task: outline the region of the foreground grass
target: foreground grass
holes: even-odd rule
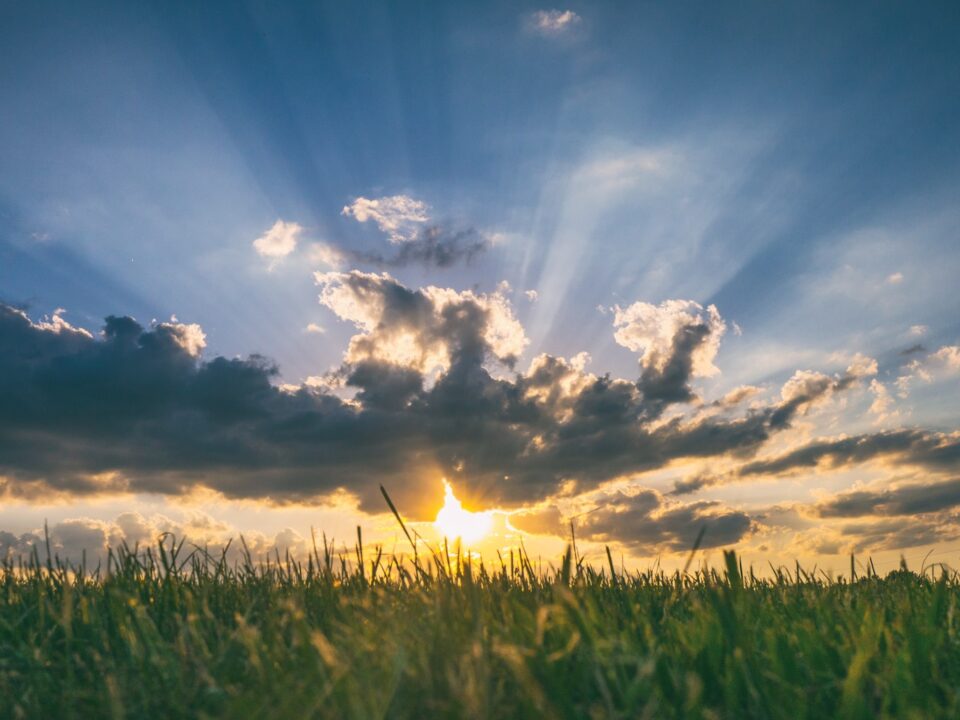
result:
[[[494,570],[437,554],[414,563],[365,557],[359,545],[350,561],[323,548],[306,562],[234,563],[168,541],[143,553],[121,547],[102,574],[72,571],[52,558],[0,569],[0,717],[7,718],[381,718],[585,717],[664,718],[960,718],[960,623],[956,611],[960,590],[956,577],[923,577],[906,572],[839,583],[783,571],[773,580],[744,579],[732,553],[723,572],[631,575],[586,567],[569,553],[558,570],[539,574],[522,555],[506,559]]]

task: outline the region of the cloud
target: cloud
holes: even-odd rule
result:
[[[360,197],[343,208],[342,214],[361,222],[374,221],[396,249],[388,254],[377,251],[365,251],[325,245],[313,253],[312,260],[321,262],[331,268],[338,269],[348,262],[377,266],[383,268],[399,268],[414,265],[441,268],[448,268],[462,261],[468,263],[494,245],[497,237],[472,228],[458,229],[431,222],[427,204],[404,194],[374,199]]]
[[[317,273],[320,303],[355,328],[338,369],[323,381],[277,387],[275,366],[265,358],[203,357],[200,329],[174,322],[144,327],[129,317],[110,316],[97,336],[62,322],[33,322],[22,310],[0,305],[0,495],[27,497],[67,497],[131,492],[182,495],[204,487],[234,498],[257,498],[274,502],[314,502],[349,492],[366,512],[384,509],[378,486],[384,484],[407,514],[424,518],[442,493],[441,477],[451,478],[465,502],[512,509],[537,505],[560,493],[571,497],[681,460],[728,458],[745,464],[809,405],[856,383],[854,370],[838,377],[812,376],[782,392],[779,399],[731,405],[711,414],[681,412],[700,347],[719,332],[720,316],[681,305],[689,319],[674,323],[674,341],[634,333],[626,340],[642,350],[639,379],[623,379],[589,371],[585,352],[569,359],[541,353],[523,371],[516,367],[528,341],[504,290],[488,293],[438,287],[408,288],[387,273]],[[718,517],[717,539],[745,532],[740,517],[713,505],[661,502],[650,514],[667,546],[685,544],[687,536],[674,528],[682,521]],[[947,465],[952,449],[922,433],[900,440],[901,447]],[[629,529],[610,509],[589,522],[592,534],[610,538]],[[785,471],[805,461],[795,456],[779,461]],[[842,447],[820,449],[840,461]],[[637,546],[654,541],[632,533]],[[713,350],[701,362],[714,362]]]
[[[672,494],[679,495],[697,491],[705,487],[742,481],[757,476],[783,477],[794,473],[825,469],[838,470],[879,460],[891,465],[915,467],[929,472],[940,473],[960,472],[960,436],[956,433],[941,433],[919,429],[898,429],[838,438],[817,439],[781,454],[748,461],[722,474],[702,474],[675,482]]]
[[[917,466],[928,470],[943,471],[960,470],[960,436],[954,433],[939,433],[915,429],[902,429],[870,434],[866,434],[834,439],[817,440],[778,456],[748,463],[739,469],[739,476],[758,475],[774,475],[799,470],[813,469],[825,462],[832,469],[860,464],[879,458],[884,458],[896,464]]]
[[[351,322],[362,332],[351,339],[345,357],[346,363],[378,362],[404,366],[426,373],[438,369],[446,370],[460,354],[482,362],[488,354],[508,365],[514,362],[528,342],[522,327],[514,316],[508,300],[499,292],[485,295],[433,287],[410,291],[386,273],[378,275],[354,270],[348,273],[316,273],[316,281],[321,288],[320,301],[341,319]]]
[[[960,346],[943,346],[928,358],[928,363],[934,366],[942,369],[950,373],[955,373],[960,372]]]
[[[878,364],[876,360],[860,353],[856,353],[851,360],[850,364],[846,370],[846,375],[854,379],[860,379],[875,376],[878,371]]]
[[[902,398],[907,398],[911,387],[918,379],[926,383],[930,383],[960,374],[960,346],[952,345],[942,347],[924,357],[914,359],[906,365],[904,371],[896,380],[898,395]],[[918,354],[925,349],[921,346],[915,346],[910,354]]]
[[[815,505],[815,513],[821,517],[835,517],[848,518],[868,516],[899,516],[932,513],[954,508],[960,505],[960,477],[940,482],[915,483],[897,486],[844,492]]]
[[[894,408],[896,402],[885,385],[874,378],[869,385],[870,392],[874,395],[874,399],[870,406],[869,411],[875,415],[877,423],[882,423],[897,417],[898,413]]]
[[[73,333],[90,338],[93,336],[85,329],[76,327],[70,324],[63,316],[67,311],[62,308],[57,308],[51,316],[46,316],[37,322],[32,324],[35,328],[52,332],[56,334],[67,333]],[[11,311],[19,313],[21,317],[30,322],[29,319],[23,311],[17,311],[10,307]]]
[[[343,216],[352,217],[362,223],[373,221],[381,231],[388,235],[391,242],[400,243],[414,240],[423,225],[431,220],[428,214],[429,207],[426,203],[406,195],[397,195],[371,199],[359,197],[342,209]]]
[[[259,255],[270,260],[272,266],[289,255],[296,249],[298,238],[304,229],[296,222],[288,222],[278,219],[273,226],[262,235],[253,241],[252,245]]]
[[[398,268],[413,265],[441,268],[448,268],[462,261],[468,263],[488,249],[492,243],[489,237],[471,228],[457,231],[436,225],[418,230],[415,235],[399,244],[395,252],[389,255],[377,252],[353,251],[340,248],[339,253],[356,262],[391,268]]]
[[[349,258],[348,254],[339,248],[328,243],[315,242],[317,243],[311,243],[307,250],[307,259],[313,266],[322,265],[332,269],[338,269],[344,266],[348,262]]]
[[[735,388],[723,396],[720,400],[716,401],[716,404],[723,407],[733,407],[759,395],[763,391],[759,387],[748,385],[743,385]]]
[[[535,290],[528,290],[524,292],[524,294],[528,301],[532,303],[537,301],[539,298],[539,293]]]
[[[705,487],[707,487],[720,483],[720,478],[706,474],[700,473],[693,476],[681,479],[674,482],[673,489],[667,494],[673,496],[677,496],[694,493]]]
[[[686,338],[694,337],[689,351],[690,371],[694,376],[709,377],[715,375],[720,371],[712,364],[727,326],[714,305],[705,309],[696,302],[687,300],[668,300],[658,306],[643,302],[637,302],[625,308],[614,307],[615,340],[621,345],[641,354],[640,362],[647,369],[654,369],[662,373],[673,358],[679,344],[683,344]]]
[[[178,323],[175,318],[170,322],[163,322],[155,324],[155,328],[162,331],[188,355],[194,358],[199,357],[202,351],[206,346],[206,336],[200,325],[194,323],[188,324]]]
[[[668,500],[653,490],[642,490],[632,495],[621,494],[611,502],[578,519],[578,536],[599,542],[619,541],[647,555],[662,549],[675,552],[687,551],[692,548],[700,531],[705,528],[701,548],[711,548],[735,544],[750,533],[753,523],[746,513],[724,507],[718,503],[704,501],[686,504]]]
[[[304,332],[314,334],[326,334],[326,329],[318,324],[310,321],[304,329]]]
[[[823,404],[836,394],[858,384],[860,380],[876,374],[878,365],[875,360],[858,354],[854,356],[851,363],[842,375],[829,376],[819,372],[805,370],[796,372],[783,386],[781,390],[782,403],[771,420],[775,426],[790,422],[796,414],[808,412],[812,408]]]
[[[927,494],[922,484],[902,485],[894,488],[847,491],[822,500],[814,505],[776,506],[755,512],[754,518],[765,528],[773,532],[785,530],[793,534],[786,549],[788,554],[844,555],[896,550],[955,541],[960,535],[960,526],[953,499],[954,489],[947,482],[942,489],[931,487],[932,501],[922,499]]]
[[[893,285],[897,285],[902,283],[904,279],[904,276],[902,272],[894,272],[887,277],[886,280],[887,283]]]
[[[126,544],[130,550],[141,551],[154,547],[169,534],[184,542],[186,553],[200,546],[212,556],[219,557],[222,552],[227,552],[228,561],[240,560],[243,546],[235,541],[238,529],[197,510],[183,512],[178,520],[159,514],[146,516],[136,511],[124,512],[111,521],[82,517],[65,519],[50,526],[46,533],[40,528],[18,535],[0,530],[0,559],[21,557],[28,558],[36,548],[42,561],[46,558],[48,536],[52,556],[76,565],[85,561],[88,569],[105,566],[108,548]],[[277,552],[283,556],[288,549],[293,556],[305,557],[309,549],[305,539],[287,527],[271,538],[259,532],[244,532],[244,543],[254,558],[262,558]]]
[[[618,344],[640,354],[641,373],[640,386],[653,415],[658,415],[666,404],[691,401],[695,397],[688,383],[692,377],[710,377],[720,372],[713,364],[726,326],[715,306],[710,306],[705,309],[696,302],[687,300],[669,300],[657,305],[639,301],[625,308],[614,306],[614,338]]]
[[[543,535],[562,536],[569,532],[569,524],[557,507],[553,506],[514,513],[509,516],[510,525],[526,533]]]
[[[954,541],[960,536],[956,516],[925,516],[920,518],[902,517],[844,523],[836,527],[820,527],[799,533],[790,545],[797,551],[802,553],[829,554],[844,554],[901,550],[914,547],[944,543]]]
[[[558,36],[569,32],[575,27],[581,23],[581,16],[570,10],[563,10],[552,9],[535,11],[528,18],[527,26],[533,32],[546,36]]]
[[[924,345],[920,343],[915,344],[910,346],[899,352],[899,354],[904,357],[920,353],[926,353],[927,349]]]
[[[704,533],[701,548],[711,548],[734,544],[750,533],[755,523],[746,513],[728,508],[716,502],[683,503],[665,497],[654,490],[634,487],[629,494],[620,491],[588,510],[567,518],[554,504],[512,514],[509,521],[512,526],[529,533],[564,537],[569,535],[572,521],[578,538],[601,543],[618,542],[641,554],[651,554],[662,551],[676,552],[689,551],[702,529]]]
[[[869,551],[901,550],[907,548],[955,541],[960,535],[956,517],[943,520],[932,518],[917,519],[909,518],[900,518],[868,523],[848,523],[841,527],[840,535],[847,540],[846,551],[854,553]]]

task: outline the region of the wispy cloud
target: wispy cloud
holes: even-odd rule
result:
[[[388,254],[378,252],[339,250],[345,255],[356,262],[390,268],[405,267],[411,265],[442,268],[450,267],[461,261],[468,263],[491,246],[492,242],[487,235],[471,228],[454,231],[439,225],[434,225],[423,229],[414,237],[399,244],[395,252]]]
[[[319,265],[334,269],[340,269],[348,260],[348,254],[339,248],[329,243],[319,242],[314,242],[309,245],[306,252],[306,256],[309,263],[315,267]]]
[[[960,374],[960,345],[943,346],[924,357],[919,357],[910,361],[905,367],[901,375],[897,378],[896,383],[900,397],[905,398],[909,395],[911,386],[918,380],[930,383]],[[924,352],[925,348],[920,344],[902,353],[911,356]]]
[[[570,32],[575,27],[581,23],[581,17],[571,10],[550,9],[535,11],[528,18],[527,26],[532,31],[545,36],[555,36]]]

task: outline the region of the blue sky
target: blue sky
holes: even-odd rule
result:
[[[958,12],[948,4],[816,4],[588,3],[555,7],[514,3],[379,3],[9,4],[0,13],[0,298],[37,321],[63,307],[68,323],[96,332],[107,315],[131,315],[147,328],[154,320],[200,324],[206,337],[203,359],[264,354],[280,367],[274,382],[296,385],[340,365],[357,325],[319,302],[315,272],[386,271],[408,288],[433,286],[491,294],[500,286],[529,339],[515,367],[523,371],[540,352],[568,358],[586,350],[591,372],[635,379],[639,357],[614,337],[615,308],[680,299],[715,306],[728,326],[711,373],[696,380],[699,396],[712,399],[744,384],[776,395],[797,369],[842,374],[857,353],[877,360],[877,368],[841,406],[809,415],[807,437],[914,428],[950,434],[960,427],[958,379],[948,350],[960,341],[956,279],[960,270],[960,122]],[[427,262],[377,264],[414,236],[394,242],[377,223],[343,211],[359,200],[402,197],[418,204],[427,220],[413,224],[412,234],[436,227],[437,236],[475,238],[483,250],[448,266]],[[295,250],[265,258],[252,245],[279,221],[296,225]],[[863,472],[823,486],[837,492],[860,482],[899,482]],[[886,412],[868,410],[884,388],[891,398]],[[323,263],[320,246],[338,251],[340,263]],[[774,481],[773,501],[794,496]],[[729,487],[723,502],[744,501]]]

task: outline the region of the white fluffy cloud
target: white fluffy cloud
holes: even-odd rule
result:
[[[711,305],[705,309],[700,304],[690,300],[668,300],[658,305],[638,301],[625,308],[614,306],[615,341],[624,347],[641,354],[640,361],[644,368],[662,371],[675,353],[675,343],[682,330],[695,327],[703,327],[707,333],[692,352],[692,375],[702,377],[709,377],[718,374],[719,370],[712,364],[727,326],[715,306]]]
[[[298,238],[303,229],[298,223],[278,219],[270,229],[253,241],[253,247],[260,256],[269,259],[272,265],[291,254],[296,248]]]
[[[423,372],[449,367],[454,342],[469,343],[475,334],[495,357],[503,361],[511,361],[521,353],[528,342],[522,327],[515,317],[508,299],[502,292],[483,294],[431,286],[414,291],[405,287],[387,273],[377,274],[354,270],[348,273],[332,272],[314,274],[321,289],[320,301],[341,319],[351,322],[363,332],[352,337],[344,358],[351,363],[373,360],[415,368]]]
[[[200,325],[194,323],[186,324],[177,322],[175,316],[170,322],[158,323],[156,327],[165,329],[176,343],[191,356],[195,358],[200,356],[201,351],[206,347],[206,336]]]
[[[429,207],[426,203],[406,195],[397,195],[371,199],[360,197],[356,198],[353,203],[344,207],[342,211],[343,216],[352,217],[362,223],[373,220],[381,231],[388,235],[389,240],[394,243],[400,243],[414,239],[423,225],[431,220],[428,214]]]

